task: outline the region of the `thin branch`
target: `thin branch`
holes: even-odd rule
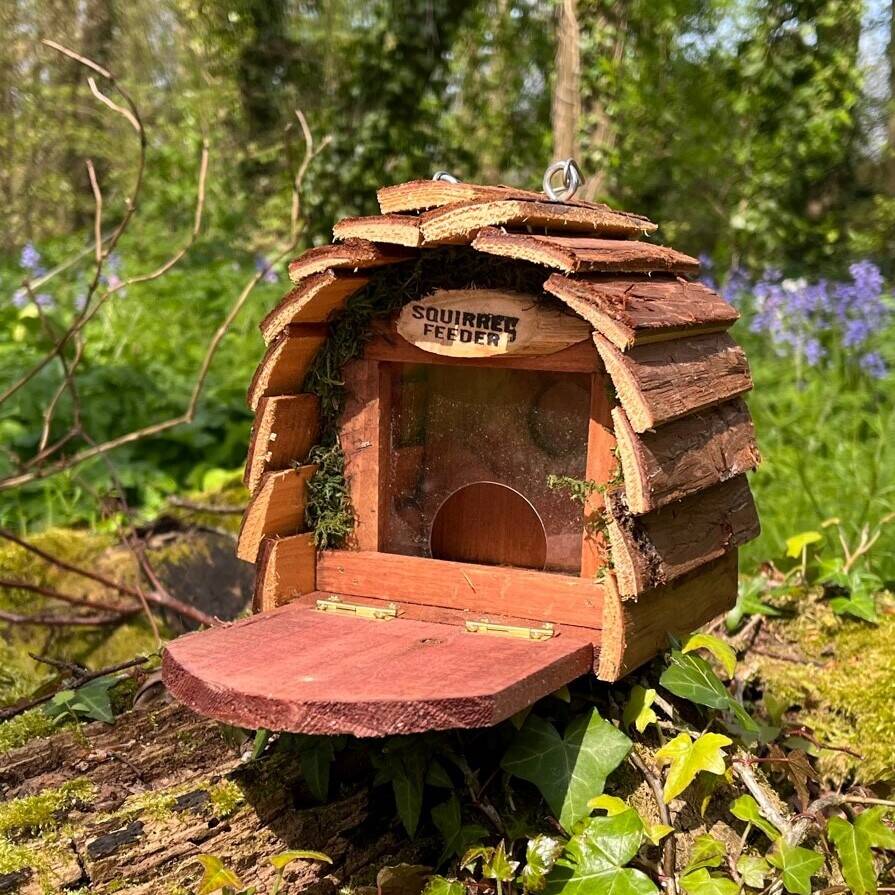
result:
[[[97,265],[101,265],[103,260],[102,229],[103,197],[92,160],[86,159],[86,165],[92,192],[94,197],[94,223],[95,257]]]
[[[664,799],[662,783],[658,775],[652,771],[636,752],[633,748],[628,757],[630,762],[640,771],[650,788],[657,806],[662,823],[673,828],[668,807]],[[666,838],[663,844],[663,870],[667,891],[672,895],[677,895],[677,884],[675,875],[676,867],[676,849],[675,834],[673,830]]]
[[[141,131],[141,126],[135,115],[129,110],[117,104],[99,90],[94,78],[88,77],[88,84],[93,95],[101,102],[109,108],[126,119],[139,135]]]
[[[66,687],[65,682],[57,688],[34,699],[0,710],[0,722],[8,719],[51,700],[55,695],[63,689],[77,689],[91,681],[108,675],[144,664],[148,661],[148,657],[139,656],[130,660],[90,672],[79,674],[76,671],[77,679]],[[48,661],[44,658],[35,657],[39,661]]]
[[[76,626],[85,626],[92,627],[121,624],[127,617],[119,613],[109,614],[74,616],[65,616],[49,614],[23,615],[0,610],[0,621],[16,625],[34,625],[55,627]]]
[[[187,500],[174,497],[167,500],[170,506],[199,513],[230,515],[228,514],[241,515],[244,511],[244,507],[218,506],[213,504],[207,503],[194,502]]]
[[[98,610],[103,610],[121,615],[131,615],[138,611],[137,607],[111,605],[59,591],[52,588],[14,579],[0,578],[0,588],[22,590],[52,599],[63,601],[72,605],[82,606]]]

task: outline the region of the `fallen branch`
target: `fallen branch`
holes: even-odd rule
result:
[[[657,806],[662,823],[673,829],[669,809],[664,799],[662,783],[658,775],[641,759],[633,748],[629,754],[628,759],[643,776],[650,788]],[[673,830],[665,839],[663,845],[663,872],[666,888],[670,895],[677,895],[676,870],[676,849],[675,834]]]
[[[0,579],[0,588],[22,590],[49,598],[66,602],[72,605],[83,606],[93,609],[97,609],[124,616],[131,615],[139,611],[138,607],[120,606],[111,605],[102,603],[56,590],[52,588],[14,579]]]

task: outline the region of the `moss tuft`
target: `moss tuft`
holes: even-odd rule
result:
[[[35,708],[0,724],[0,755],[22,746],[34,739],[48,736],[58,731],[63,725],[56,725],[41,708]]]
[[[228,817],[245,801],[244,793],[234,781],[224,780],[208,788],[208,793],[216,816],[221,819]]]
[[[769,628],[781,641],[793,643],[805,657],[819,663],[784,661],[763,655],[753,657],[769,693],[791,706],[799,706],[798,720],[810,727],[821,742],[832,747],[846,747],[861,755],[862,759],[834,749],[821,749],[819,757],[819,768],[834,785],[852,777],[859,783],[895,782],[895,681],[895,616],[890,612],[895,600],[880,596],[881,615],[879,624],[875,625],[835,615],[819,592],[803,592],[796,595],[790,607],[796,612],[792,618],[769,620]]]
[[[81,778],[66,783],[57,788],[46,790],[38,794],[15,799],[0,806],[0,836],[5,836],[11,833],[18,835],[31,835],[58,827],[61,821],[59,814],[80,804],[89,804],[95,795],[94,785],[88,780]]]

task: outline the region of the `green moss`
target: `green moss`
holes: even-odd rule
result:
[[[245,800],[244,794],[237,784],[229,780],[224,780],[208,788],[210,799],[217,817],[222,819],[231,815]]]
[[[791,619],[769,622],[772,631],[781,641],[792,643],[801,654],[821,665],[795,661],[783,661],[760,655],[754,656],[768,691],[791,706],[801,706],[797,719],[813,729],[816,737],[825,745],[845,747],[859,754],[862,758],[832,749],[822,749],[819,758],[820,770],[835,784],[853,775],[860,783],[895,782],[895,677],[895,615],[881,611],[879,626],[837,616],[818,592],[802,593],[790,606],[797,612]],[[895,603],[891,598],[880,596],[880,608],[891,608]]]
[[[38,794],[13,800],[0,806],[0,837],[13,833],[18,835],[33,834],[56,828],[60,823],[59,814],[77,805],[91,802],[95,792],[93,785],[87,780],[82,778],[67,782],[58,788],[46,790]]]
[[[34,867],[35,859],[35,854],[29,847],[12,843],[0,838],[0,874],[14,873],[27,867]]]
[[[0,724],[0,755],[19,747],[36,738],[48,736],[58,731],[62,725],[56,725],[39,707],[23,713],[7,721]]]

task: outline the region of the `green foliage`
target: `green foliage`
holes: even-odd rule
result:
[[[95,679],[74,690],[61,690],[43,707],[46,714],[58,723],[67,719],[79,721],[83,719],[102,721],[110,724],[115,721],[109,691],[122,680],[117,676],[107,676]]]
[[[781,834],[761,813],[760,808],[754,797],[749,794],[743,794],[735,799],[730,806],[730,811],[735,817],[760,829],[773,842],[777,840]]]
[[[708,869],[701,869],[685,874],[681,880],[681,885],[686,895],[738,895],[740,887],[728,877],[709,873]]]
[[[19,836],[35,834],[42,831],[57,828],[62,821],[61,814],[77,805],[91,802],[96,794],[93,785],[86,779],[76,779],[65,783],[57,788],[44,790],[40,793],[10,800],[0,806],[0,838],[14,832]]]
[[[699,649],[705,649],[720,663],[729,678],[734,676],[737,660],[733,648],[726,642],[715,636],[704,633],[697,633],[690,636],[681,647],[681,653],[686,654]]]
[[[550,836],[541,834],[531,838],[526,845],[525,860],[520,879],[524,892],[538,893],[543,891],[547,883],[548,876],[563,850],[564,845],[562,841]]]
[[[689,733],[682,732],[656,752],[656,757],[660,762],[670,764],[663,793],[666,803],[670,802],[688,787],[694,780],[699,772],[704,771],[718,775],[723,775],[726,769],[724,747],[733,744],[729,738],[721,734],[705,733],[694,740]]]
[[[455,856],[459,857],[467,853],[473,843],[479,842],[487,836],[488,831],[478,823],[463,824],[460,802],[456,795],[452,793],[448,800],[432,808],[431,815],[433,822],[446,845],[438,863],[442,864],[449,858]]]
[[[788,844],[785,840],[779,839],[767,857],[770,864],[781,871],[781,878],[786,891],[794,895],[811,895],[811,878],[822,866],[824,862],[823,855],[808,849]]]
[[[201,864],[203,872],[195,895],[213,895],[220,892],[224,895],[255,895],[257,887],[246,888],[240,877],[217,856],[209,854],[200,854],[194,859]],[[273,855],[268,859],[275,869],[276,874],[270,895],[278,895],[282,886],[284,870],[296,860],[310,861],[333,864],[332,859],[323,852],[303,850],[291,850]]]
[[[656,697],[656,690],[652,688],[646,688],[638,684],[631,689],[623,714],[623,726],[629,729],[632,725],[636,728],[637,732],[642,734],[649,725],[657,722],[657,715],[651,707]]]
[[[602,791],[607,777],[625,758],[631,747],[631,741],[593,709],[570,722],[562,736],[552,724],[535,714],[530,714],[500,764],[506,772],[535,784],[564,829],[571,830],[574,824],[586,815],[588,800]]]
[[[297,755],[301,768],[303,778],[315,799],[321,802],[325,802],[329,794],[330,770],[336,754],[345,747],[346,738],[339,736],[334,737],[288,734],[280,738],[280,746],[284,751]]]

